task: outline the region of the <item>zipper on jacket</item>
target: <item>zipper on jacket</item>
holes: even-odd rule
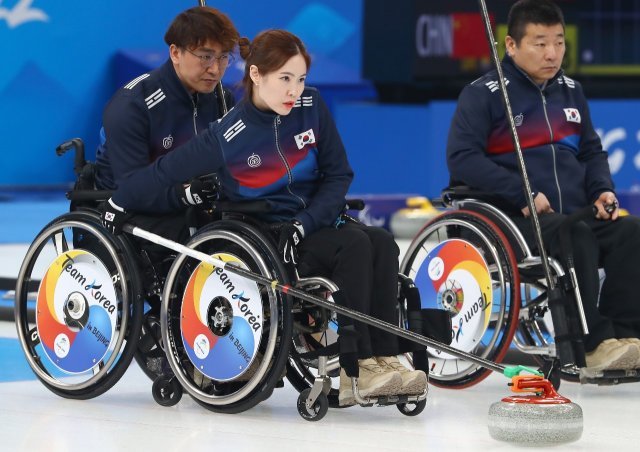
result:
[[[287,191],[293,196],[299,200],[304,208],[308,207],[307,206],[304,200],[299,196],[293,193],[291,189],[291,185],[293,181],[291,169],[280,147],[279,142],[278,126],[281,122],[279,114],[274,120],[274,127],[275,141],[276,149],[286,169],[288,178]]]
[[[198,135],[196,119],[198,114],[197,107],[197,93],[193,96],[195,96],[195,99],[192,95],[191,100],[193,107],[193,119],[194,135]]]
[[[563,211],[562,195],[558,178],[556,156],[556,150],[554,144],[553,145],[554,137],[553,130],[550,123],[547,112],[547,107],[546,98],[542,90],[540,91],[541,95],[543,104],[543,109],[548,128],[549,128],[551,144],[550,145],[552,152],[553,167],[554,177],[555,182],[558,193],[559,203],[559,213],[562,213]]]

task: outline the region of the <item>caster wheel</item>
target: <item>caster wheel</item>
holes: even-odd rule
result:
[[[307,409],[306,401],[311,391],[311,388],[307,388],[300,393],[297,402],[298,411],[302,418],[309,421],[317,421],[323,418],[327,413],[329,404],[326,394],[322,393],[319,395],[311,409]]]
[[[183,391],[182,387],[178,381],[174,376],[162,375],[156,378],[152,386],[152,394],[154,399],[159,405],[167,407],[172,406],[178,403],[182,397]]]
[[[401,403],[396,405],[399,411],[403,414],[407,416],[415,416],[419,414],[423,411],[426,406],[426,399],[417,402]]]

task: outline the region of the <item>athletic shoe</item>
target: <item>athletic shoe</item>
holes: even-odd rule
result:
[[[402,386],[402,378],[398,371],[383,369],[374,358],[366,358],[368,359],[358,360],[359,371],[358,384],[358,389],[360,396],[364,398],[372,397],[396,395]],[[339,404],[341,406],[353,405],[356,403],[351,384],[351,378],[347,376],[343,369],[340,373]]]
[[[586,354],[586,359],[587,369],[595,370],[634,369],[640,359],[640,349],[633,344],[621,342],[614,338],[604,340],[595,350]]]
[[[425,391],[427,384],[427,378],[425,372],[418,370],[411,370],[407,368],[400,362],[396,356],[389,356],[385,357],[375,357],[379,365],[387,370],[399,372],[402,378],[402,386],[397,395],[417,395],[421,394]]]
[[[622,339],[618,339],[618,341],[624,343],[634,345],[638,350],[640,355],[640,339],[638,338],[624,338]],[[637,360],[635,364],[635,368],[640,369],[640,359],[638,360]]]

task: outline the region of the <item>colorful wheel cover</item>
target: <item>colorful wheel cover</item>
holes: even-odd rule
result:
[[[99,364],[107,353],[115,336],[117,313],[117,299],[111,276],[102,262],[95,255],[83,250],[72,250],[58,256],[48,268],[39,286],[36,305],[36,327],[46,355],[56,367],[68,374],[76,374],[86,372]]]
[[[220,381],[230,381],[240,376],[249,368],[255,357],[260,343],[263,326],[263,307],[259,288],[257,283],[230,273],[221,268],[201,262],[191,275],[184,294],[181,313],[181,327],[183,344],[191,361],[203,374],[212,379]],[[225,262],[232,262],[242,268],[247,269],[246,265],[232,254],[220,253],[212,256]]]
[[[439,244],[427,255],[416,277],[415,281],[421,295],[423,309],[436,307],[449,311],[452,316],[452,347],[468,352],[474,349],[479,343],[489,324],[493,294],[489,269],[483,257],[477,249],[468,242],[458,239],[450,239]],[[437,352],[438,356],[447,359],[451,358],[447,353]]]

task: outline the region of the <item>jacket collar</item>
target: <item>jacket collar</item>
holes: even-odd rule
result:
[[[267,123],[271,124],[279,115],[272,111],[265,112],[257,108],[251,101],[244,97],[242,101],[242,108],[246,113],[247,117],[253,121],[261,123]]]

